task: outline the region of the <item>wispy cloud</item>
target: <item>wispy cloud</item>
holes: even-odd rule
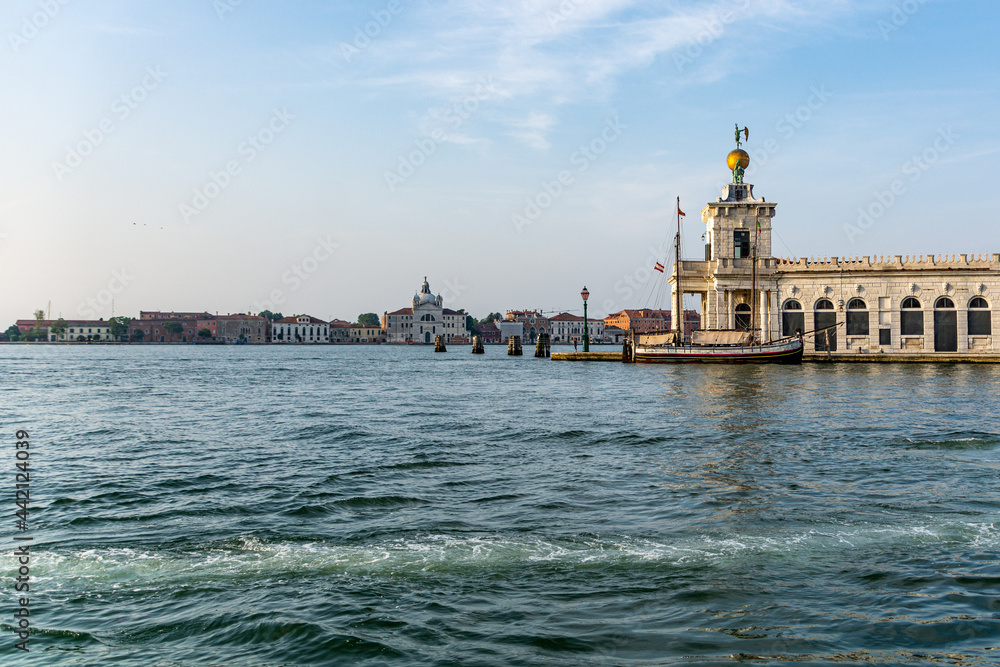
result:
[[[549,148],[550,144],[547,138],[547,133],[556,122],[555,118],[548,114],[532,110],[526,118],[518,120],[509,121],[508,124],[516,128],[507,134],[516,138],[532,148],[543,150]]]

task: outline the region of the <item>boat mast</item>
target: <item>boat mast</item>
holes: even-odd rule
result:
[[[677,335],[677,344],[683,344],[683,293],[681,289],[681,220],[678,195],[676,207],[677,227],[677,232],[675,240],[675,288],[677,297],[675,301],[677,312],[673,313]]]

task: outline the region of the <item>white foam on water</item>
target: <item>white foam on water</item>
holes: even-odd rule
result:
[[[768,535],[702,535],[682,538],[675,542],[626,536],[579,539],[522,539],[496,535],[467,536],[431,535],[395,539],[373,544],[352,544],[269,542],[250,537],[229,541],[197,550],[146,550],[122,547],[65,552],[41,549],[34,556],[33,572],[42,590],[106,588],[119,586],[134,590],[170,586],[223,584],[237,580],[325,574],[332,576],[401,576],[435,572],[498,571],[527,567],[579,568],[729,566],[735,562],[780,557],[804,563],[840,562],[852,552],[898,546],[922,546],[975,551],[1000,549],[1000,532],[993,523],[946,522],[897,527],[869,525],[831,527]]]

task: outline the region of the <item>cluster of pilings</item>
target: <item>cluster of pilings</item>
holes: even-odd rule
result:
[[[472,354],[485,354],[484,346],[482,338],[480,335],[474,335],[472,341]]]
[[[523,353],[520,336],[512,336],[509,338],[508,349],[508,356],[522,356]]]
[[[447,352],[446,347],[444,341],[443,335],[436,335],[435,339],[435,343],[434,352]]]
[[[551,356],[550,349],[550,337],[548,333],[540,333],[536,341],[535,356],[537,358],[548,358]]]

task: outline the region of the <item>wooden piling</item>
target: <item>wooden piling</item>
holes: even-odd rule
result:
[[[508,356],[522,356],[523,352],[521,344],[521,340],[520,336],[510,336],[508,344]]]
[[[550,358],[550,341],[548,333],[540,333],[536,341],[535,358]]]
[[[484,354],[484,346],[482,338],[480,335],[474,335],[472,343],[472,354]]]
[[[446,345],[445,347],[444,339],[442,335],[435,335],[435,345],[434,352],[446,352]]]

